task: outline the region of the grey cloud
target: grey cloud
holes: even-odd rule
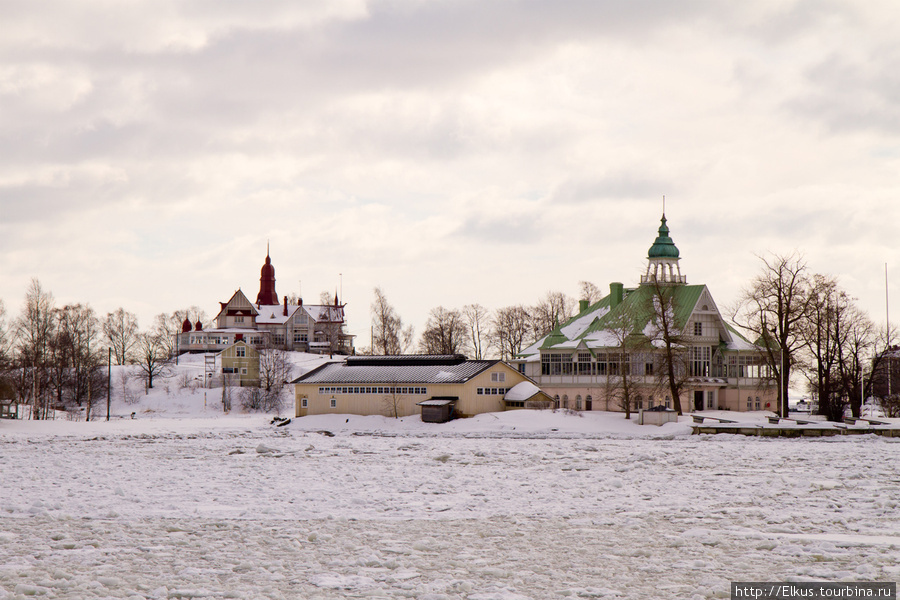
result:
[[[483,243],[494,243],[514,245],[526,245],[538,242],[543,237],[538,219],[528,216],[517,215],[500,217],[474,216],[468,218],[456,229],[453,235],[474,240]]]
[[[858,20],[851,4],[837,0],[794,0],[774,3],[759,17],[745,21],[746,16],[740,16],[741,10],[734,11],[726,20],[737,30],[767,43],[782,43],[794,41],[801,35],[827,25],[829,21],[839,21],[854,25]]]
[[[784,106],[788,113],[805,119],[823,122],[833,132],[868,130],[882,133],[888,131],[897,136],[900,131],[900,56],[895,49],[880,48],[870,53],[864,63],[854,62],[845,57],[833,55],[819,62],[804,74],[808,88],[804,93],[787,101]]]
[[[651,174],[636,172],[614,172],[602,177],[588,180],[569,180],[558,186],[548,198],[548,202],[552,204],[577,204],[598,201],[616,201],[624,199],[650,200],[658,201],[672,185]]]

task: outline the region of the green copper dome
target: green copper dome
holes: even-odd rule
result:
[[[666,219],[664,214],[661,220],[661,224],[658,231],[658,236],[648,251],[648,258],[652,259],[657,258],[679,258],[679,251],[673,241],[669,236],[669,230],[666,224]]]

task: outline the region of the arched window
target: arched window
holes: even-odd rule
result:
[[[567,395],[563,395],[562,401],[563,403],[563,409],[568,409],[568,397]]]
[[[559,395],[555,395],[554,398],[554,400],[555,408],[558,409],[560,408],[560,399]]]
[[[578,411],[582,410],[582,399],[581,395],[577,395],[576,398],[575,410],[579,410]]]
[[[638,394],[636,398],[635,403],[635,407],[638,411],[639,410],[643,409],[643,399],[642,395]]]

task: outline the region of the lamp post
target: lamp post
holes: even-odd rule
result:
[[[107,389],[107,411],[106,420],[109,421],[110,419],[111,392],[111,357],[112,349],[110,346],[108,349],[108,366]]]
[[[789,418],[788,402],[784,388],[784,352],[780,343],[778,346],[779,353],[778,368],[778,392],[776,396],[776,401],[777,407],[776,413],[783,418]],[[764,340],[768,347],[773,341],[777,341],[777,328],[773,326],[770,330],[764,316],[762,322],[764,334]],[[771,342],[768,338],[770,332],[774,339]]]

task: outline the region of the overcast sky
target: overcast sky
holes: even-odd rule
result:
[[[534,303],[551,289],[577,295],[579,281],[637,283],[658,227],[663,204],[688,283],[707,283],[722,310],[759,270],[759,254],[801,251],[812,270],[835,275],[879,323],[885,316],[885,266],[900,298],[900,183],[900,3],[889,1],[522,0],[251,2],[211,0],[0,1],[0,297],[14,317],[33,277],[61,303],[86,302],[103,314],[122,305],[148,327],[154,315],[197,304],[212,317],[239,286],[254,300],[268,240],[280,295],[301,292],[307,303],[342,286],[350,330],[367,346],[373,287],[378,286],[419,333],[431,308],[478,302],[490,308]]]

